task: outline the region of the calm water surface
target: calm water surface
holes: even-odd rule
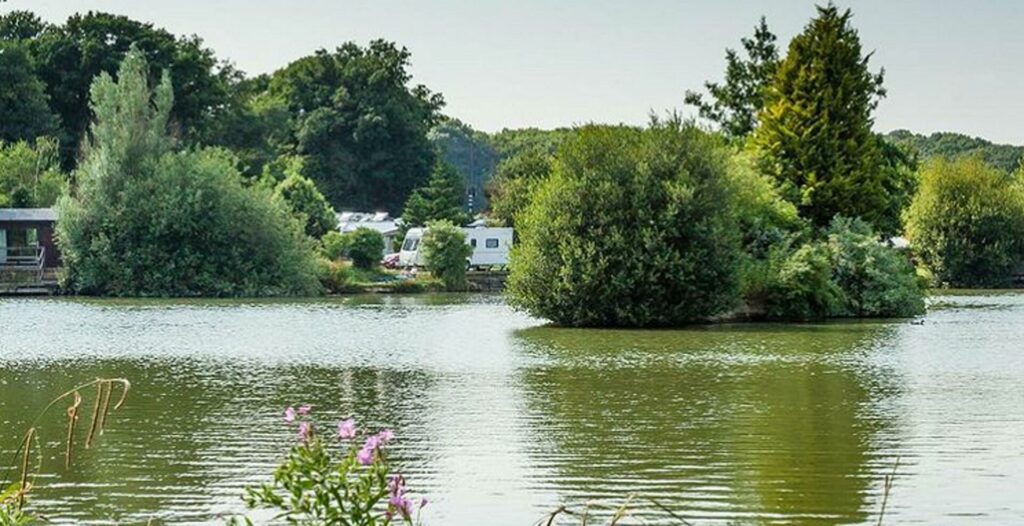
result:
[[[81,451],[71,471],[62,468],[60,410],[44,426],[46,454],[32,503],[58,523],[221,523],[224,516],[242,510],[241,487],[264,480],[293,436],[280,420],[284,405],[310,402],[328,424],[349,413],[371,426],[396,430],[395,458],[413,487],[431,499],[426,516],[429,525],[529,525],[560,504],[618,503],[631,492],[656,499],[696,524],[873,524],[877,518],[883,477],[900,457],[886,524],[1024,523],[1024,294],[994,294],[936,297],[928,315],[916,321],[786,325],[729,325],[678,331],[600,331],[557,329],[513,311],[495,296],[438,296],[366,298],[304,302],[140,302],[0,299],[0,446],[5,464],[29,418],[51,398],[74,384],[99,376],[127,376],[135,385],[125,408],[114,415],[97,448]],[[636,512],[650,524],[665,520],[653,507],[639,501]]]

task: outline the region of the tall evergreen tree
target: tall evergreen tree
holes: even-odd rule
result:
[[[883,74],[869,72],[868,65],[871,54],[863,54],[857,31],[851,26],[850,10],[841,12],[833,5],[818,8],[818,14],[790,44],[786,59],[781,63],[760,118],[760,125],[755,134],[754,143],[762,155],[764,170],[777,178],[785,196],[794,202],[802,215],[821,227],[827,226],[835,215],[861,218],[879,226],[893,224],[894,207],[890,206],[890,188],[901,186],[898,181],[886,180],[905,176],[904,172],[884,169],[884,159],[877,140],[871,129],[873,124],[872,112],[885,92],[882,86]]]
[[[757,116],[764,106],[766,92],[774,77],[779,63],[778,50],[776,46],[776,37],[769,29],[763,15],[752,37],[740,39],[748,58],[742,59],[734,49],[727,49],[724,83],[705,82],[709,96],[706,100],[702,94],[692,91],[686,91],[685,103],[697,107],[700,117],[718,124],[724,133],[732,137],[746,137],[757,127]]]
[[[471,219],[464,206],[465,184],[464,177],[448,163],[439,161],[436,165],[426,186],[416,189],[407,200],[403,214],[403,220],[406,226],[422,226],[431,221],[449,221],[457,225],[464,225]]]

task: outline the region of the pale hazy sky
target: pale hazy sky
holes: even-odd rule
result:
[[[724,47],[737,47],[763,13],[783,44],[802,28],[814,12],[813,2],[774,0],[719,1],[491,0],[158,0],[8,0],[0,10],[31,9],[48,21],[59,22],[75,11],[102,10],[145,20],[179,34],[198,34],[218,55],[250,73],[270,72],[301,56],[351,40],[361,43],[379,37],[396,41],[412,51],[414,80],[444,94],[448,104],[445,112],[488,132],[507,127],[553,127],[585,122],[643,123],[651,110],[683,109],[683,92],[722,75]],[[952,130],[1000,141],[1024,145],[1024,2],[1013,0],[848,0],[837,5],[853,8],[864,48],[876,51],[872,65],[885,67],[888,96],[880,105],[876,119],[878,130],[905,128],[920,132]]]

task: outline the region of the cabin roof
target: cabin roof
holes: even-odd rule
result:
[[[11,222],[53,222],[57,220],[57,214],[55,209],[51,208],[0,208],[0,221]]]

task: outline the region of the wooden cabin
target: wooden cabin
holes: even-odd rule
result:
[[[0,208],[0,285],[7,284],[8,290],[14,285],[21,287],[47,286],[55,284],[56,269],[60,263],[60,255],[54,239],[54,230],[57,216],[54,209],[20,209]]]

